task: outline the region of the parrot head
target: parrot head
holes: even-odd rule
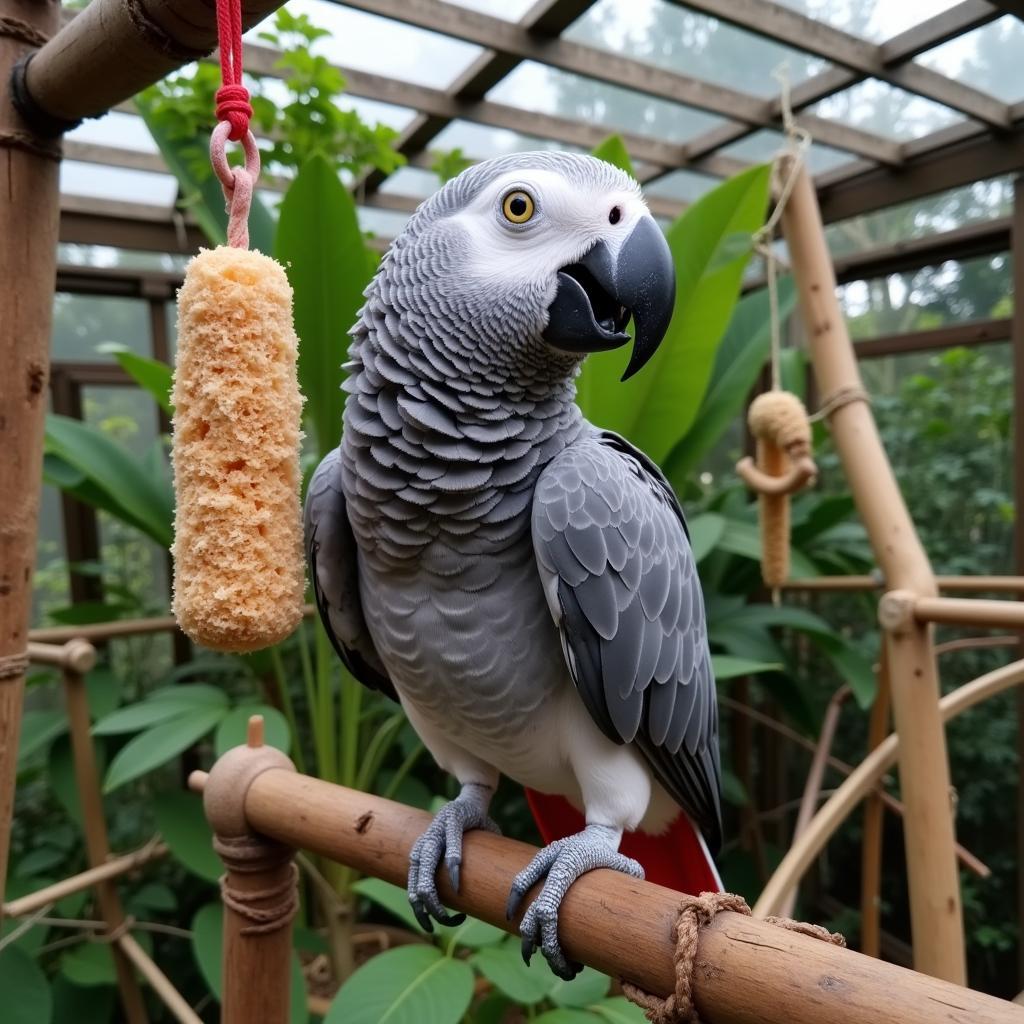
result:
[[[666,333],[674,308],[675,274],[669,246],[645,204],[636,181],[610,164],[590,156],[553,152],[533,152],[495,158],[468,168],[422,205],[396,241],[386,261],[418,265],[417,274],[430,277],[431,317],[471,323],[491,340],[490,354],[505,361],[519,353],[534,362],[538,344],[554,352],[563,365],[575,366],[589,353],[622,347],[631,341],[627,328],[632,318],[634,348],[622,379],[633,375],[651,358]],[[407,306],[428,293],[423,288],[409,297]]]

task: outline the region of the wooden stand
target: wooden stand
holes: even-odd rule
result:
[[[292,920],[297,904],[296,875],[291,847],[252,832],[245,816],[246,793],[256,780],[270,770],[286,775],[294,774],[294,766],[283,753],[263,745],[263,721],[258,715],[250,721],[248,745],[231,750],[217,762],[204,787],[204,806],[215,835],[214,845],[228,872],[222,882],[224,921],[222,1024],[250,1024],[255,1021],[286,1024],[289,1018]]]
[[[836,295],[836,283],[813,185],[805,166],[801,170],[782,219],[822,403],[834,407],[829,422],[857,507],[888,585],[909,592],[915,599],[935,597],[938,588],[927,556],[920,542],[887,459],[860,379],[856,359]],[[900,775],[906,805],[905,826],[915,964],[920,971],[965,985],[966,965],[945,739],[939,713],[939,687],[930,628],[909,614],[890,635],[889,660],[894,717],[900,737]]]
[[[0,0],[0,14],[15,24],[0,35],[0,368],[0,538],[0,904],[6,878],[24,686],[25,655],[31,605],[41,476],[43,420],[45,414],[58,228],[58,163],[51,144],[36,138],[14,111],[9,96],[9,74],[13,65],[34,44],[33,35],[50,36],[58,26],[61,6],[54,0]],[[19,37],[15,30],[17,23],[25,26]]]

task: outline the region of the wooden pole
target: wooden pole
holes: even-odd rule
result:
[[[860,950],[863,954],[878,958],[881,948],[881,928],[880,924],[881,902],[880,896],[883,842],[884,804],[880,790],[869,794],[865,802],[861,863],[861,917]],[[887,640],[883,632],[877,676],[877,690],[869,721],[868,752],[873,752],[884,740],[889,731],[890,709],[890,688]]]
[[[81,809],[88,861],[91,867],[98,868],[107,863],[111,857],[91,730],[87,693],[83,676],[67,668],[63,676],[75,771],[75,778]],[[144,1024],[148,1019],[141,991],[130,961],[117,943],[112,943],[112,952],[121,1000],[129,1024]],[[95,886],[97,903],[108,934],[118,932],[126,921],[119,895],[111,880],[102,878]]]
[[[0,546],[0,901],[2,905],[8,857],[24,686],[27,636],[31,606],[41,474],[42,447],[58,229],[58,162],[53,147],[33,134],[14,111],[10,101],[9,70],[39,39],[53,33],[59,24],[60,6],[56,0],[0,0],[0,13],[5,19],[0,30],[0,368]]]
[[[898,734],[892,734],[862,761],[819,810],[798,842],[791,846],[761,894],[754,908],[755,915],[766,916],[777,914],[783,897],[790,887],[798,881],[818,856],[828,841],[862,799],[876,788],[879,779],[896,762],[903,740]],[[987,699],[1024,683],[1024,660],[1019,660],[973,680],[942,698],[939,704],[941,719],[945,723]]]
[[[1011,628],[1024,629],[1024,602],[1007,600],[987,600],[941,597],[921,597],[914,601],[913,615],[919,623],[937,623],[988,628]]]
[[[125,933],[118,937],[115,945],[147,981],[160,999],[180,1024],[203,1024],[202,1020],[130,933]],[[253,1021],[261,1018],[253,1017]]]
[[[902,1024],[1022,1024],[1023,1008],[738,914],[722,913],[700,935],[692,983],[698,1012],[710,1024],[869,1024],[890,1020]],[[412,844],[431,822],[429,813],[274,767],[264,769],[246,785],[242,805],[249,828],[291,846],[300,847],[404,887]],[[559,935],[568,956],[616,977],[625,979],[656,995],[667,995],[675,985],[672,933],[680,902],[680,893],[612,871],[596,870],[583,875],[570,889],[560,914]],[[443,870],[438,876],[443,903],[512,932],[519,924],[506,918],[505,905],[513,877],[537,851],[530,845],[475,830],[466,835],[460,891],[454,893]],[[284,1018],[261,1014],[261,1024],[281,1024]],[[203,787],[203,773],[193,774],[193,786]],[[283,982],[286,958],[282,958],[277,977]]]
[[[857,505],[887,585],[912,593],[916,599],[935,597],[938,588],[930,564],[917,535],[884,450],[859,375],[854,352],[836,295],[836,283],[813,185],[805,165],[801,170],[782,219],[822,403],[834,405],[829,424]],[[892,636],[890,655],[894,716],[901,739],[901,781],[906,808],[905,827],[915,966],[925,972],[963,985],[966,981],[966,965],[945,739],[939,714],[939,687],[930,628],[909,617]]]
[[[284,754],[263,744],[263,719],[256,715],[250,720],[248,743],[229,751],[214,767],[205,786],[204,809],[215,834],[214,847],[228,869],[221,885],[224,905],[224,934],[222,994],[222,1024],[289,1024],[291,921],[297,907],[296,874],[292,848],[252,829],[245,816],[246,794],[260,777],[272,771],[294,775],[294,767]]]

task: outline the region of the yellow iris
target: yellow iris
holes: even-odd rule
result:
[[[528,222],[533,216],[535,209],[535,205],[531,196],[523,190],[513,190],[505,196],[502,203],[502,211],[507,220],[515,224],[522,224]]]

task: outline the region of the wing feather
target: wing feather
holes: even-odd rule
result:
[[[533,505],[533,539],[542,581],[548,593],[557,594],[558,624],[573,681],[596,724],[614,742],[636,744],[657,780],[696,821],[714,851],[721,842],[720,774],[717,706],[700,586],[682,512],[669,485],[653,463],[619,436],[605,432],[572,445],[552,461],[539,478]]]

